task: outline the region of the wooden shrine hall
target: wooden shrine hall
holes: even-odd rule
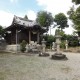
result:
[[[5,28],[5,39],[8,44],[17,44],[15,43],[19,44],[20,43],[24,40],[28,43],[30,44],[31,41],[35,41],[33,42],[37,41],[35,42],[40,43],[41,38],[40,37],[42,34],[46,32],[46,28],[39,25],[36,21],[28,20],[25,19],[20,17],[14,16],[12,23],[9,27]]]

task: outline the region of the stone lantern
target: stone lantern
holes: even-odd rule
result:
[[[41,56],[45,56],[45,57],[50,55],[47,53],[46,52],[46,41],[44,39],[41,41],[42,45],[42,49],[40,54],[38,55]]]
[[[56,54],[62,54],[60,53],[60,49],[61,37],[61,36],[59,35],[54,36],[56,37],[56,40],[57,50]]]
[[[61,37],[58,33],[55,37],[56,37],[56,41],[57,49],[56,53],[52,55],[52,59],[59,60],[67,60],[67,59],[66,55],[62,54],[60,51],[60,49]]]

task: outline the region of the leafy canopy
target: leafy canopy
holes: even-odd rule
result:
[[[80,4],[80,0],[73,0],[71,1],[77,5],[78,4]]]
[[[3,28],[0,24],[0,34],[1,36],[4,32]]]
[[[43,27],[47,27],[47,28],[53,23],[53,19],[52,14],[46,11],[39,11],[37,15],[37,17],[36,21]]]
[[[26,16],[25,14],[24,19],[26,19],[27,21],[28,17],[27,14]]]
[[[67,17],[64,15],[66,14],[60,13],[56,15],[55,16],[54,21],[55,21],[58,26],[59,24],[58,28],[65,29],[63,28],[68,27],[67,21]]]
[[[73,26],[75,30],[80,31],[80,5],[75,11],[73,7],[68,11],[68,13],[69,17],[72,21],[74,25]]]

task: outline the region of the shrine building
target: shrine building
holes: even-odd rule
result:
[[[46,28],[41,26],[35,21],[30,20],[15,16],[14,17],[11,25],[6,28],[5,29],[5,37],[4,37],[6,41],[9,45],[14,44],[19,44],[24,40],[29,44],[32,42],[30,41],[34,41],[35,42],[40,43],[41,39],[41,35],[44,35],[42,34],[46,32]]]

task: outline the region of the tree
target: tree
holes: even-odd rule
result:
[[[56,29],[55,31],[55,35],[61,34],[59,35],[62,36],[65,34],[63,30],[61,31],[60,29]]]
[[[52,42],[55,42],[55,37],[52,35],[45,35],[43,36],[46,42],[46,45],[48,48],[52,46]]]
[[[4,34],[4,30],[2,26],[0,24],[0,35],[2,36]]]
[[[76,30],[79,36],[80,36],[80,5],[75,11],[74,7],[74,6],[71,8],[70,9],[68,12],[69,18],[72,20],[74,29]],[[76,4],[76,5],[80,4],[80,0],[72,0],[72,2]]]
[[[27,14],[26,16],[25,14],[24,19],[28,20]]]
[[[74,7],[73,5],[67,13],[69,15],[69,19],[73,20],[75,14],[74,13]]]
[[[42,27],[46,27],[48,31],[50,25],[53,23],[53,19],[52,14],[46,11],[40,11],[37,13],[37,17],[36,20]]]
[[[71,1],[77,5],[78,4],[80,4],[80,0],[73,0]]]
[[[54,23],[55,21],[59,29],[60,27],[61,31],[63,29],[66,27],[68,27],[67,21],[67,17],[62,13],[60,13],[56,15],[55,14]]]
[[[73,27],[77,32],[80,37],[80,5],[75,11],[74,8],[71,8],[68,12],[69,17],[72,21],[73,23]]]

